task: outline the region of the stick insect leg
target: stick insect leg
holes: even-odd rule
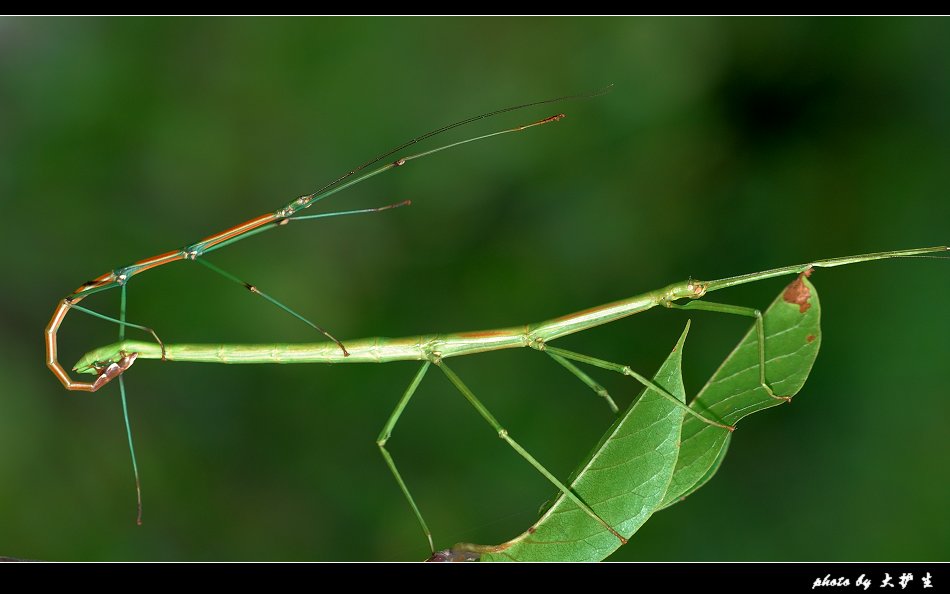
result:
[[[398,203],[386,205],[381,207],[376,207],[344,211],[339,211],[308,215],[295,215],[287,219],[288,221],[303,220],[309,220],[334,217],[351,215],[356,214],[365,214],[378,212],[411,205],[411,200],[405,200]]]
[[[432,535],[424,519],[408,488],[400,474],[391,455],[385,446],[391,436],[393,430],[400,417],[430,366],[431,361],[425,361],[417,373],[401,399],[396,406],[379,435],[376,442],[386,463],[403,493],[417,519],[428,541],[431,552],[435,552]]]
[[[125,424],[135,481],[137,500],[137,516],[136,521],[137,525],[142,525],[142,502],[140,481],[129,418],[125,386],[124,383],[124,375],[118,376],[120,394]],[[121,285],[120,312],[119,318],[123,323],[119,328],[119,342],[123,341],[125,337],[126,301],[126,285]]]
[[[583,511],[619,539],[625,545],[628,541],[612,527],[571,490],[551,473],[538,461],[512,438],[508,432],[476,397],[454,372],[449,369],[443,361],[439,360],[436,362],[451,382],[496,432],[499,437],[507,443],[522,457],[554,485],[557,489],[571,500]]]
[[[604,398],[613,413],[617,414],[619,409],[606,389],[594,380],[582,370],[566,358],[551,352],[547,352],[551,357],[579,379],[590,388],[600,397]]]
[[[284,225],[292,221],[309,220],[360,214],[374,213],[411,205],[410,199],[398,203],[377,207],[344,211],[339,211],[309,215],[295,215],[280,219],[268,226],[262,226],[206,247],[200,243],[185,249],[189,253],[194,253],[196,257],[215,251],[247,238],[266,231],[275,227]],[[312,194],[301,198],[300,200],[308,199],[308,205],[317,200]]]
[[[164,343],[157,335],[153,329],[145,326],[127,322],[124,318],[124,314],[118,319],[113,318],[76,304],[70,304],[69,308],[74,309],[103,320],[115,323],[120,325],[120,336],[124,338],[124,328],[129,327],[138,329],[150,333],[155,340],[159,345],[161,349],[161,360],[165,360],[166,356]],[[124,303],[125,287],[123,284],[122,289],[122,303]]]
[[[704,301],[696,300],[681,305],[664,301],[664,306],[674,309],[711,311],[755,318],[755,323],[759,360],[759,377],[760,385],[771,398],[787,402],[791,402],[792,397],[776,395],[766,381],[765,335],[764,330],[763,316],[758,309]]]
[[[542,349],[550,354],[560,356],[567,359],[591,365],[632,377],[646,387],[656,391],[683,409],[689,414],[706,423],[732,432],[736,427],[728,425],[709,419],[697,412],[648,378],[634,371],[628,366],[615,363],[577,353],[564,349],[543,345]]]
[[[300,320],[319,332],[335,343],[343,352],[345,357],[349,354],[342,342],[330,334],[324,329],[267,294],[261,291],[255,286],[242,280],[237,277],[202,258],[196,258],[195,260],[204,266],[226,278],[234,282],[243,286],[252,293],[258,295],[268,301]]]

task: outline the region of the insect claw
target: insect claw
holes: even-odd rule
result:
[[[92,391],[96,391],[103,386],[120,375],[132,366],[138,356],[138,352],[128,353],[121,351],[119,353],[120,358],[117,362],[113,362],[101,368],[97,367],[99,374],[92,387]]]

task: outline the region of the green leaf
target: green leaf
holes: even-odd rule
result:
[[[665,493],[676,463],[684,409],[654,390],[645,390],[613,424],[587,459],[574,474],[571,487],[593,510],[628,539],[649,517]],[[603,559],[621,546],[621,541],[580,509],[562,493],[529,530],[509,542],[493,547],[480,548],[482,561],[520,560],[525,561],[593,561]],[[689,329],[688,323],[677,344],[654,378],[656,383],[685,402],[685,393],[681,373],[683,344]]]
[[[715,475],[725,457],[732,434],[683,413],[683,409],[653,390],[646,390],[610,428],[581,467],[572,475],[571,488],[626,539],[632,536],[653,512],[671,506],[702,487]],[[443,560],[595,561],[604,559],[621,545],[620,540],[580,510],[574,503],[561,494],[528,531],[508,542],[495,546],[460,544],[436,555]],[[820,348],[820,303],[814,287],[803,274],[784,290],[763,314],[767,381],[777,395],[793,396],[803,387]],[[749,414],[783,403],[769,396],[759,383],[759,357],[754,324],[689,406],[706,417],[733,425]],[[681,371],[683,345],[689,328],[688,324],[674,349],[653,380],[681,400],[685,402]]]
[[[819,297],[814,287],[803,274],[788,286],[774,301],[763,316],[765,336],[766,380],[777,395],[793,396],[802,388],[817,356],[821,340]],[[754,325],[690,404],[691,408],[708,417],[733,425],[748,415],[784,403],[769,396],[759,384],[759,367],[757,338]],[[690,416],[686,416],[683,425],[681,450],[672,481],[660,507],[669,507],[697,490],[714,475],[725,454],[729,435]]]
[[[698,481],[684,493],[672,501],[665,501],[655,511],[660,511],[669,507],[683,500],[706,484],[718,471],[728,451],[732,436],[732,432],[726,436],[725,441],[712,465]]]

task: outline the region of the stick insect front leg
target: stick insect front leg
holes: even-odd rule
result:
[[[337,345],[345,357],[350,355],[343,343],[323,328],[263,291],[256,286],[209,262],[204,256],[207,252],[224,247],[234,241],[247,237],[249,233],[217,244],[206,249],[203,242],[189,247],[184,250],[188,255],[188,259],[199,263],[216,273],[244,287],[253,294],[257,295],[298,319],[322,334]],[[344,211],[339,211],[309,215],[296,215],[282,220],[284,224],[294,221],[303,220],[311,220],[350,215],[374,213],[410,205],[412,201],[406,200],[401,202],[384,206]]]
[[[244,287],[251,293],[259,296],[300,320],[332,341],[340,348],[344,356],[350,356],[342,342],[318,325],[266,293],[260,290],[254,285],[247,282],[211,263],[202,257],[195,256],[193,259],[214,272]]]
[[[137,501],[137,516],[136,521],[137,525],[142,525],[142,504],[141,487],[129,418],[124,376],[119,375],[119,388],[129,448],[135,481]],[[119,320],[123,323],[119,325],[119,340],[122,341],[125,337],[125,325],[127,298],[126,285],[121,285],[120,308],[120,313]],[[132,363],[137,354],[132,352]],[[120,370],[125,372],[126,367]]]

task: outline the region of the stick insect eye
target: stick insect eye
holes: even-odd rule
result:
[[[124,371],[131,367],[133,363],[134,363],[138,356],[138,352],[134,352],[130,353],[121,353],[121,358],[115,363],[120,367],[122,371]]]

